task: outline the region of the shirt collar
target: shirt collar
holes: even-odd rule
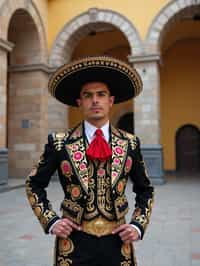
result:
[[[94,136],[95,132],[97,129],[97,127],[96,127],[87,121],[84,121],[84,123],[85,133],[89,143],[90,143]],[[103,134],[107,142],[109,142],[109,121],[101,127],[101,129],[103,132]]]

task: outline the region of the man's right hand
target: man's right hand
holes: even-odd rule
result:
[[[63,218],[59,220],[58,220],[53,227],[51,231],[51,233],[59,237],[63,238],[67,238],[71,233],[74,229],[79,231],[81,230],[81,226],[79,226],[71,221],[71,220],[67,218]]]

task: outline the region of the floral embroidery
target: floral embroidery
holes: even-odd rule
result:
[[[123,155],[123,153],[124,153],[122,148],[120,146],[116,146],[118,147],[115,147],[114,151],[116,154],[117,155]]]
[[[81,191],[80,186],[74,185],[72,185],[71,190],[71,195],[73,200],[75,200],[79,199],[81,195]]]
[[[65,160],[66,161],[62,161],[61,164],[61,166],[62,174],[67,177],[70,177],[72,175],[72,171],[71,166],[69,162]]]
[[[82,152],[78,151],[76,151],[73,156],[74,160],[78,161],[82,160],[83,156]]]
[[[103,168],[99,168],[101,169],[98,169],[97,174],[98,176],[103,177],[105,174],[105,170]]]
[[[126,174],[131,170],[132,164],[133,162],[131,157],[129,156],[128,155],[125,165],[125,169],[124,170]]]
[[[71,253],[72,253],[74,249],[74,245],[71,239],[69,238],[65,239],[59,239],[59,244],[58,246],[59,250],[59,254],[63,256],[67,256]]]
[[[131,248],[130,244],[123,243],[121,250],[122,255],[125,257],[130,259],[131,255]]]
[[[112,135],[112,151],[113,149],[112,158],[112,162],[111,177],[111,181],[113,186],[114,186],[121,174],[124,168],[125,161],[127,153],[128,146],[128,142],[127,140],[119,139],[120,138],[113,134]]]
[[[118,158],[114,158],[113,162],[114,164],[119,165],[120,164],[120,160]]]
[[[81,163],[80,166],[80,170],[83,170],[81,171],[86,170],[86,168],[87,168],[85,163]]]
[[[86,193],[88,193],[88,165],[85,154],[85,147],[84,143],[83,138],[81,138],[75,143],[69,144],[65,146],[68,153],[71,159],[72,164],[77,176],[82,184],[83,187]],[[75,148],[75,152],[74,150]]]
[[[125,186],[126,182],[124,180],[120,180],[122,181],[119,181],[116,188],[118,193],[121,195],[124,191]]]

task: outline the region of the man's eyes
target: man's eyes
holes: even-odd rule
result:
[[[100,92],[99,91],[98,96],[105,96],[107,94],[104,92]]]
[[[83,94],[83,97],[86,98],[92,98],[93,96],[93,94],[88,94],[90,93],[86,94],[87,93]],[[96,94],[98,95],[96,96],[102,97],[106,96],[106,93],[104,92],[100,92]]]

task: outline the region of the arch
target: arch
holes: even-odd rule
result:
[[[3,2],[2,6],[0,6],[0,25],[4,26],[0,27],[0,38],[4,40],[7,40],[8,36],[8,31],[11,19],[14,13],[19,9],[25,10],[31,17],[33,20],[37,29],[39,37],[40,45],[40,51],[41,55],[40,58],[41,62],[46,63],[48,62],[48,57],[47,40],[45,28],[42,19],[38,10],[35,4],[31,1],[15,0],[16,1],[9,0],[7,0]]]
[[[57,36],[53,44],[51,53],[50,58],[50,65],[53,67],[57,67],[69,61],[72,53],[73,49],[84,36],[100,27],[105,26],[111,25],[116,28],[120,30],[124,35],[128,41],[131,50],[131,54],[141,54],[143,50],[143,45],[140,37],[138,32],[132,23],[126,18],[122,15],[118,13],[111,10],[106,10],[94,8],[90,8],[87,12],[83,13],[76,17],[66,24]]]
[[[177,20],[179,20],[182,15],[182,13],[185,9],[189,8],[193,9],[200,4],[200,0],[186,0],[188,1],[180,0],[174,0],[170,2],[163,8],[161,10],[158,14],[154,19],[148,31],[145,43],[145,46],[146,52],[156,53],[160,53],[160,45],[162,38],[162,37]]]
[[[179,171],[186,171],[195,172],[200,171],[200,131],[197,126],[191,124],[187,124],[179,128],[176,133],[176,170]]]

